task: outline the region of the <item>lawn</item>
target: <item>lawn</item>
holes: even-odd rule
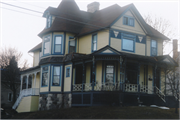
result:
[[[107,107],[81,107],[62,109],[53,110],[41,111],[25,113],[18,113],[14,115],[11,119],[179,119],[179,114],[177,114],[176,115],[174,107],[168,110],[160,109],[161,108],[143,107],[134,106],[124,107],[115,107],[111,106]]]

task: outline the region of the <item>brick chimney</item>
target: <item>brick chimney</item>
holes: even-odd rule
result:
[[[89,12],[94,13],[94,12],[99,10],[100,3],[98,2],[94,2],[87,5],[87,12]]]
[[[178,40],[177,39],[173,39],[173,58],[176,62],[177,61],[178,53]]]

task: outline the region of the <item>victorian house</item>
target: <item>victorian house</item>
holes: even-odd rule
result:
[[[163,69],[179,66],[169,55],[163,55],[163,40],[170,40],[165,36],[148,25],[144,20],[134,5],[130,4],[122,7],[116,4],[103,9],[99,10],[100,3],[96,2],[90,3],[87,7],[87,11],[81,11],[74,0],[62,0],[57,8],[49,7],[44,11],[43,16],[46,20],[46,26],[38,35],[43,41],[29,51],[29,52],[34,53],[33,62],[33,67],[26,70],[21,73],[21,92],[13,108],[20,112],[24,112],[53,109],[62,107],[85,106],[108,105],[119,105],[123,104],[134,105],[140,103],[147,105],[154,104],[162,104],[166,102],[165,97],[165,79]]]

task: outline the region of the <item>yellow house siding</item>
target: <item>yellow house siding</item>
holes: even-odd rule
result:
[[[61,92],[61,87],[51,86],[51,87],[50,91],[53,92]]]
[[[40,86],[40,74],[39,72],[36,76],[36,88],[39,88]]]
[[[31,106],[30,111],[38,111],[39,101],[39,96],[31,96]]]
[[[136,41],[135,45],[136,43],[135,48],[135,52],[136,54],[145,56],[146,52],[145,54],[145,44],[137,43]]]
[[[157,46],[158,49],[158,53],[157,51],[158,56],[163,55],[163,43],[160,39],[158,42],[157,40],[158,48]]]
[[[65,68],[64,72],[65,70],[64,75],[64,91],[67,92],[71,91],[71,78],[72,74],[71,76],[72,65],[66,65]],[[69,67],[70,67],[70,76],[68,77],[66,77],[66,68]]]
[[[101,83],[102,77],[102,61],[97,61],[96,64],[96,81],[97,83]]]
[[[121,39],[113,38],[111,38],[111,41],[110,46],[119,51],[121,51]]]
[[[85,36],[84,36],[80,38],[79,39],[79,53],[90,54],[91,52],[91,47],[92,35],[90,34]]]
[[[105,30],[103,31],[99,31],[97,34],[97,50],[98,50],[104,47],[109,44],[109,30]]]
[[[134,19],[135,23],[134,21],[134,27],[126,25],[123,25],[123,15],[117,22],[112,25],[112,28],[125,31],[139,34],[145,35],[144,31],[143,30],[137,21],[137,19]],[[125,15],[130,16],[135,16],[131,13],[133,12],[127,11],[125,14]]]
[[[40,51],[36,51],[34,52],[33,61],[33,67],[36,66],[38,66],[39,62],[39,55]]]
[[[91,70],[91,64],[89,62],[86,66],[86,81],[84,82],[89,83],[90,83],[90,80],[91,76],[90,78],[91,72],[90,74]]]
[[[31,96],[27,96],[29,97],[23,97],[16,110],[18,113],[25,112],[30,112],[31,108]]]

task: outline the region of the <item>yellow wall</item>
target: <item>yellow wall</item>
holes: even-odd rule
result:
[[[36,76],[36,88],[40,88],[40,74],[39,72]]]
[[[99,84],[101,84],[102,78],[102,61],[97,61],[96,64],[96,82]]]
[[[162,40],[158,40],[157,42],[158,46],[158,54],[157,52],[158,56],[163,55],[163,44]]]
[[[50,90],[52,93],[53,91],[58,91],[58,92],[61,92],[61,86],[59,87],[58,86],[51,86],[51,89]],[[61,84],[62,85],[62,84]]]
[[[97,50],[98,50],[104,47],[109,44],[109,30],[102,30],[104,31],[99,31],[97,34]]]
[[[123,16],[111,27],[115,29],[116,29],[130,32],[140,34],[145,35],[144,31],[143,30],[137,21],[137,19],[135,19],[135,26],[134,27],[126,25],[123,25]],[[134,16],[132,12],[128,11],[125,13],[125,15],[130,16]]]
[[[90,54],[91,52],[91,46],[92,34],[90,34],[85,36],[84,36],[80,38],[79,38],[78,42],[79,40],[79,53]]]
[[[23,97],[21,101],[16,110],[18,113],[23,112],[30,112],[31,106],[31,96],[27,96],[29,97]]]
[[[135,48],[135,52],[136,54],[145,56],[146,52],[145,54],[145,44],[139,43],[136,42],[135,45],[136,43]]]
[[[113,38],[111,38],[111,44],[110,42],[111,47],[112,47],[117,50],[120,51],[121,51],[121,39]]]
[[[34,52],[33,61],[33,67],[36,66],[38,66],[39,62],[39,55],[40,51],[36,51]]]
[[[30,111],[38,111],[39,101],[39,96],[31,96],[31,106]]]
[[[78,41],[79,41],[79,53],[90,54],[91,52],[92,39],[92,35],[94,34],[90,34],[88,35],[87,35],[80,37]],[[102,49],[100,48],[104,47],[109,44],[109,30],[105,30],[97,32],[97,50]]]
[[[86,81],[84,82],[89,83],[90,83],[90,80],[91,76],[90,78],[91,72],[90,74],[91,70],[91,64],[89,62],[86,66]]]
[[[72,65],[66,65],[64,71],[65,71],[64,74],[64,92],[68,92],[71,91],[71,78],[72,74],[71,76],[72,71],[71,73],[72,69]],[[70,67],[70,77],[66,77],[66,68],[69,67]]]

